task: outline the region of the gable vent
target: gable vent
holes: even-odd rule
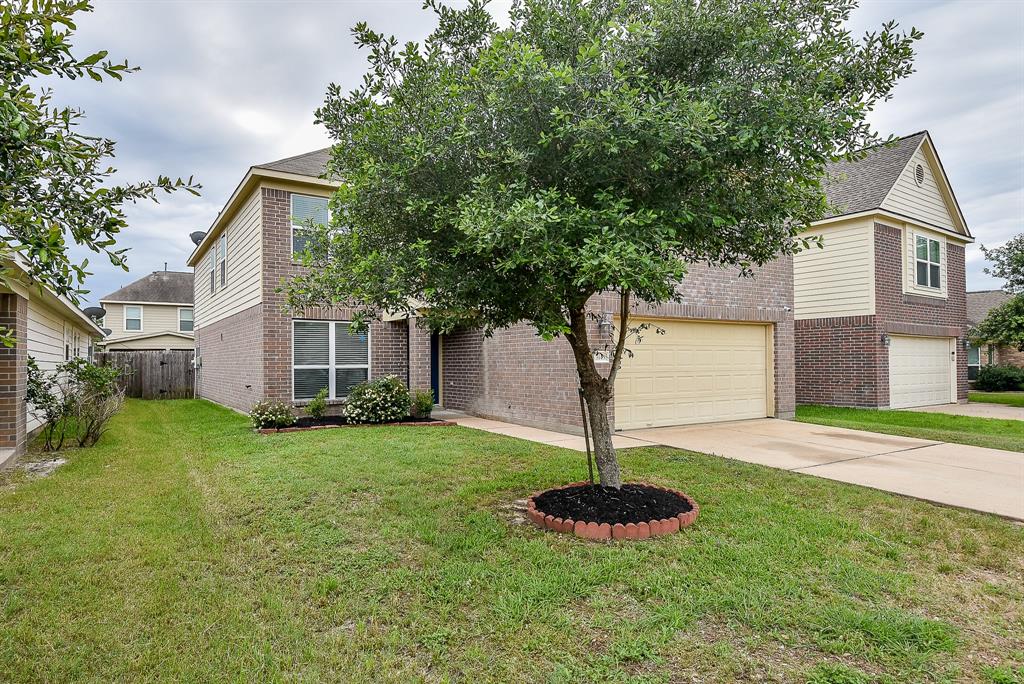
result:
[[[925,175],[924,167],[921,164],[917,164],[915,170],[915,179],[918,186],[922,185],[924,181]]]

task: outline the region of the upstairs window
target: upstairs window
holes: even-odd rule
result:
[[[215,292],[216,286],[216,247],[210,250],[209,263],[209,291],[211,295]]]
[[[222,289],[226,284],[227,254],[227,239],[226,232],[220,236],[218,251],[218,271],[219,285]]]
[[[368,379],[369,363],[369,343],[368,334],[352,334],[349,322],[321,321],[298,321],[293,321],[293,395],[296,400],[312,399],[322,388],[327,388],[330,400],[344,398],[354,386]]]
[[[936,289],[941,289],[941,245],[939,241],[922,236],[916,236],[916,282],[918,286]]]
[[[142,312],[142,306],[124,306],[124,327],[125,331],[142,331],[143,327]]]
[[[192,332],[194,323],[193,320],[193,309],[189,308],[180,308],[178,311],[178,316],[179,332]]]
[[[292,232],[292,250],[293,256],[305,251],[309,241],[310,235],[308,224],[310,221],[315,225],[327,226],[329,221],[328,198],[307,196],[292,193],[291,198]]]

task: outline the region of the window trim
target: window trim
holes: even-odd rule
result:
[[[295,388],[295,371],[305,369],[328,369],[328,401],[337,401],[345,399],[348,395],[340,397],[336,395],[336,369],[366,369],[366,377],[369,382],[372,378],[372,332],[368,329],[366,333],[367,359],[365,364],[337,364],[335,358],[335,333],[337,324],[344,324],[351,325],[351,320],[295,318],[292,320],[291,337],[291,359],[290,364],[291,374],[292,402],[304,403],[311,401],[314,397],[297,398]],[[328,364],[311,364],[295,365],[295,324],[301,322],[328,323]]]
[[[914,267],[913,277],[915,286],[921,288],[925,288],[931,291],[938,292],[942,292],[943,280],[942,276],[943,256],[943,245],[942,241],[932,237],[918,233],[914,233],[913,247]],[[929,284],[921,284],[918,279],[917,266],[922,263],[927,265]],[[925,240],[926,244],[927,258],[922,260],[918,255],[917,249],[919,240]],[[930,285],[931,266],[938,266],[938,285]],[[935,262],[931,261],[931,243],[938,245],[939,261]]]
[[[296,224],[294,210],[294,199],[296,196],[324,200],[327,202],[327,220],[329,226],[331,219],[330,197],[292,192],[289,197],[290,221],[291,226],[290,235],[290,244],[289,248],[292,261],[296,263],[296,257],[299,253],[295,251],[295,235],[296,229],[305,229],[304,225]]]
[[[127,305],[123,306],[123,319],[122,323],[123,329],[126,333],[138,333],[144,331],[144,307],[140,304],[135,305]],[[139,326],[138,330],[130,330],[127,326],[127,322],[129,318],[127,315],[129,308],[139,308],[139,314],[138,318],[139,322]]]
[[[183,333],[194,333],[194,307],[177,307],[178,317],[178,332]],[[182,320],[181,317],[181,313],[186,310],[192,311],[192,317],[191,321],[193,325],[192,330],[182,330],[181,327]]]
[[[219,289],[224,289],[227,284],[227,254],[228,248],[227,231],[225,230],[219,238],[217,247],[218,251],[217,268],[217,274],[219,282]]]

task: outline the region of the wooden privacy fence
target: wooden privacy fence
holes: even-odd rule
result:
[[[167,351],[113,351],[96,353],[94,358],[97,365],[117,367],[123,371],[122,384],[125,388],[127,397],[147,399],[167,399],[190,398],[194,397],[195,373],[193,366],[194,350],[169,350]]]

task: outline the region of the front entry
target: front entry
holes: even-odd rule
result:
[[[431,388],[435,404],[440,404],[440,340],[438,332],[432,332],[430,340],[430,378]]]

